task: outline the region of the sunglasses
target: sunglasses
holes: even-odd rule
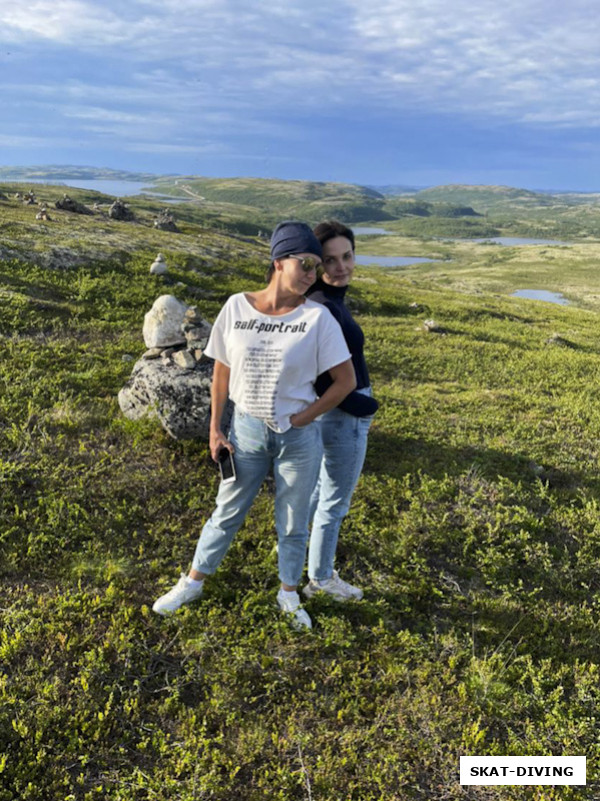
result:
[[[314,270],[316,270],[322,265],[322,261],[315,256],[300,257],[296,255],[290,254],[286,258],[297,260],[300,264],[301,268],[305,273],[309,273]]]

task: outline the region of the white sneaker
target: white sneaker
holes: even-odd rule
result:
[[[198,587],[190,587],[187,580],[187,576],[182,573],[178,582],[171,590],[156,600],[152,608],[154,612],[159,614],[164,615],[174,612],[183,605],[192,601],[202,596],[203,584]]]
[[[309,599],[319,592],[323,592],[330,595],[335,599],[339,601],[352,600],[359,600],[363,598],[363,593],[362,589],[342,580],[336,570],[334,570],[331,578],[322,581],[311,579],[303,589],[303,594]]]
[[[301,631],[303,628],[312,629],[312,621],[306,610],[301,607],[299,596],[297,592],[284,594],[280,588],[277,596],[277,600],[281,610],[285,613],[291,616],[291,623],[294,628]]]

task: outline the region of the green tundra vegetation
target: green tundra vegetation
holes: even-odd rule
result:
[[[550,801],[598,798],[600,755],[600,477],[600,360],[597,213],[593,203],[507,212],[492,224],[503,235],[530,223],[557,237],[568,214],[573,238],[566,245],[514,248],[422,236],[402,229],[408,219],[430,221],[436,214],[392,218],[393,237],[359,237],[359,253],[427,256],[443,262],[389,270],[359,267],[349,297],[367,338],[367,356],[380,409],[372,429],[366,467],[342,531],[337,565],[343,576],[366,588],[363,602],[343,605],[319,597],[308,604],[315,628],[299,634],[278,613],[271,486],[267,482],[216,578],[207,583],[204,599],[165,619],[151,613],[152,602],[187,568],[203,520],[212,508],[218,478],[204,441],[174,441],[155,420],[129,421],[120,412],[116,396],[144,349],[141,331],[144,315],[159,294],[173,293],[212,320],[229,293],[260,286],[269,254],[264,238],[252,236],[274,212],[231,196],[224,207],[202,199],[173,207],[180,234],[155,230],[151,224],[161,202],[145,197],[127,199],[136,222],[119,222],[106,217],[109,198],[81,190],[68,191],[79,202],[101,202],[101,211],[87,217],[53,209],[63,188],[34,186],[53,219],[35,220],[37,208],[14,199],[15,184],[0,187],[0,402],[0,801],[300,800],[329,801]],[[587,787],[459,787],[459,755],[587,755]],[[571,303],[565,307],[510,297],[520,287],[561,290]],[[445,221],[490,223],[491,213],[461,198],[474,211]],[[159,250],[169,266],[168,276],[150,276],[148,268]],[[291,193],[280,202],[296,215]]]

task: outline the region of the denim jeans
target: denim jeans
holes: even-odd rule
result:
[[[332,576],[340,526],[349,509],[353,493],[361,473],[366,454],[368,433],[372,420],[372,416],[359,418],[336,408],[324,414],[321,420],[323,455],[318,481],[310,499],[310,517],[312,521],[308,560],[308,574],[311,579],[324,580]],[[358,390],[370,395],[371,389]]]
[[[278,536],[279,575],[281,582],[294,587],[300,581],[305,561],[309,514],[308,499],[315,485],[321,463],[322,451],[319,421],[300,428],[292,428],[283,433],[275,433],[263,421],[235,408],[229,438],[235,448],[234,459],[237,476],[235,482],[220,485],[216,501],[216,508],[204,526],[197,545],[192,565],[195,570],[207,574],[213,574],[224,557],[236,533],[243,523],[264,479],[272,466],[275,480],[275,523]]]

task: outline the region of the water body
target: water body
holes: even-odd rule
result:
[[[396,267],[422,263],[434,263],[440,261],[431,258],[415,257],[374,256],[368,255],[361,256],[357,255],[355,259],[357,265],[368,266]]]
[[[544,301],[561,305],[567,305],[570,303],[562,294],[546,290],[524,289],[515,291],[512,295],[513,297],[517,297]]]
[[[67,179],[55,180],[44,178],[37,178],[35,179],[23,179],[6,181],[6,183],[21,183],[25,185],[32,184],[47,184],[51,185],[77,188],[97,191],[113,197],[121,197],[139,195],[142,189],[149,186],[149,182],[138,182],[122,180],[87,179]]]
[[[383,228],[373,227],[354,227],[352,229],[355,235],[390,235],[394,233]]]
[[[507,246],[522,246],[537,245],[560,246],[568,246],[570,243],[547,239],[524,238],[516,237],[494,237],[496,238],[472,239],[456,239],[452,241],[483,243],[492,243]]]

